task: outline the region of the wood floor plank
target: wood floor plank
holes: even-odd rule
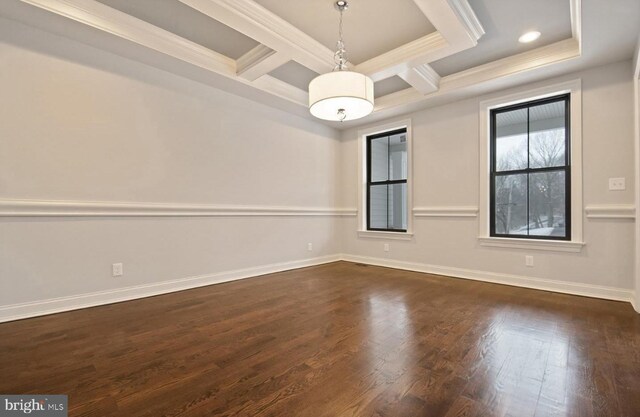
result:
[[[0,393],[36,393],[68,394],[71,416],[211,416],[294,417],[353,416],[401,417],[508,416],[640,416],[640,316],[627,304],[343,262],[322,265],[155,297],[48,316],[0,324]]]

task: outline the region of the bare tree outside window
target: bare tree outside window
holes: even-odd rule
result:
[[[492,197],[491,201],[492,217],[492,236],[562,239],[569,239],[568,183],[569,183],[567,111],[569,96],[562,96],[555,98],[524,104],[503,109],[494,109],[491,114],[492,130]]]

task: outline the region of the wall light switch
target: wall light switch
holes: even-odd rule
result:
[[[533,267],[534,265],[534,261],[533,256],[528,255],[526,256],[525,257],[525,265],[529,267]]]
[[[389,252],[390,248],[388,243],[385,243],[383,247],[383,248],[385,252]]]
[[[624,190],[626,189],[625,178],[609,178],[609,190],[614,191],[619,191]]]
[[[121,263],[114,263],[116,264],[112,264],[112,276],[115,277],[122,276],[123,274],[123,264]]]
[[[313,249],[313,245],[312,243],[308,243],[307,249],[309,250],[307,251],[312,251]]]

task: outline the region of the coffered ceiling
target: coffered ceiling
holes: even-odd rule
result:
[[[442,76],[447,76],[479,65],[555,43],[572,37],[571,8],[571,2],[562,0],[510,1],[499,0],[469,0],[469,4],[482,24],[485,32],[477,46],[431,63],[432,67]],[[533,30],[541,32],[542,36],[535,42],[524,44],[518,42],[518,38],[524,33]]]
[[[436,31],[435,28],[412,0],[349,0],[350,8],[344,13],[344,36],[350,61],[356,64],[360,63]],[[338,33],[338,14],[334,7],[334,1],[310,0],[285,1],[281,0],[256,0],[256,2],[309,35],[331,50],[335,49]]]
[[[351,68],[368,75],[375,80],[376,106],[373,114],[359,121],[341,124],[326,122],[336,128],[344,128],[487,91],[558,74],[613,60],[630,58],[640,25],[640,2],[634,0],[557,0],[350,0],[350,7],[344,17],[344,34]],[[337,35],[338,14],[333,7],[333,0],[4,0],[0,4],[0,16],[18,20],[196,80],[309,118],[307,86],[312,77],[333,69],[333,51]],[[524,45],[517,42],[518,36],[529,30],[539,30],[543,35],[535,42]]]

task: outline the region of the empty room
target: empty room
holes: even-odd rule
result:
[[[472,417],[640,417],[640,0],[0,0],[0,416]]]

